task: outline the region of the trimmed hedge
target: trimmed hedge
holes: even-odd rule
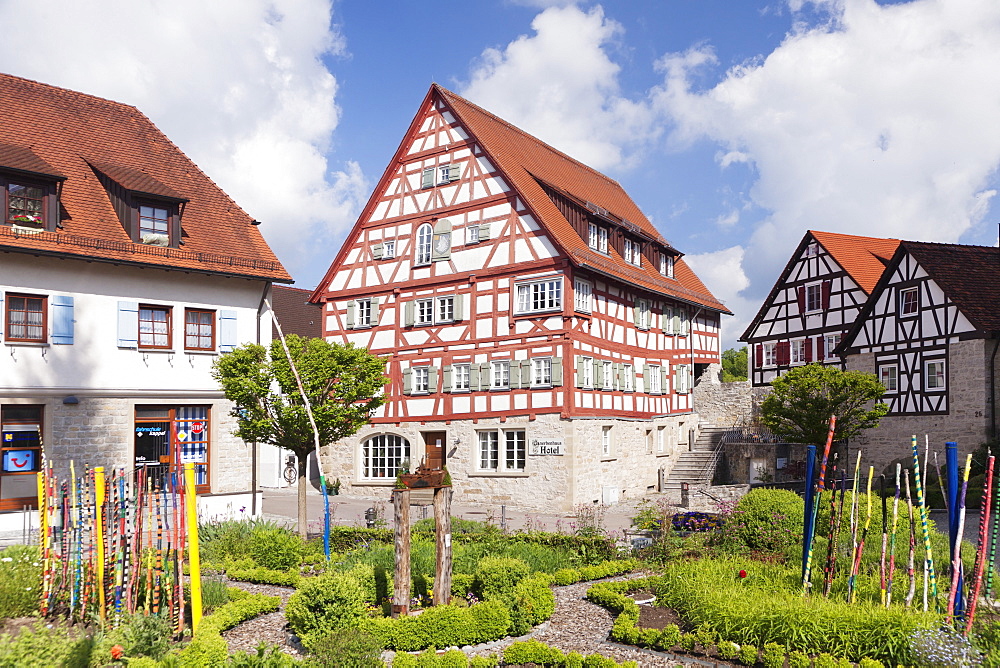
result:
[[[485,540],[512,543],[523,543],[571,549],[589,560],[608,560],[614,558],[619,554],[614,539],[602,536],[578,536],[544,532],[524,532],[505,534],[498,532],[484,533],[452,533],[452,543],[481,542]],[[372,543],[392,544],[394,537],[393,530],[358,527],[338,526],[331,527],[330,538],[331,551],[345,553]],[[414,531],[412,535],[414,539],[426,538],[430,540],[434,539],[434,533]]]
[[[230,602],[219,607],[215,612],[203,618],[192,641],[177,653],[178,665],[182,668],[200,668],[224,665],[228,662],[228,645],[220,633],[250,619],[278,610],[281,602],[280,597],[255,593],[251,594],[237,588],[230,588]]]
[[[227,570],[226,574],[231,580],[242,581],[261,584],[268,584],[281,586],[296,587],[302,578],[297,570],[290,570],[284,571],[268,569],[263,567],[255,567],[253,568],[240,568]]]
[[[562,586],[570,585],[583,581],[596,580],[628,573],[634,571],[638,565],[637,560],[611,560],[592,566],[585,566],[578,569],[566,568],[557,570],[554,575],[554,584]]]
[[[637,668],[637,664],[634,660],[619,663],[598,653],[584,656],[575,652],[565,653],[558,649],[535,640],[524,641],[514,642],[503,650],[503,661],[507,664],[535,664],[539,666],[557,666],[569,668]]]
[[[358,626],[360,630],[375,636],[386,648],[405,652],[422,650],[429,647],[443,647],[460,646],[492,641],[505,637],[511,624],[511,615],[507,607],[500,601],[486,601],[467,607],[459,607],[451,605],[436,606],[426,609],[420,615],[395,618],[369,618],[362,620]]]

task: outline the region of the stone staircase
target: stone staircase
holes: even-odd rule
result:
[[[691,449],[682,453],[667,477],[662,491],[675,496],[679,495],[682,483],[686,482],[690,485],[710,485],[715,472],[715,464],[716,450],[729,428],[706,425],[701,425],[699,429],[699,435]]]

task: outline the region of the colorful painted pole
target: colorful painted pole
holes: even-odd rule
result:
[[[879,567],[880,569],[880,591],[882,604],[885,605],[886,597],[886,558],[888,543],[888,528],[887,505],[887,498],[885,492],[885,477],[883,473],[879,479],[879,485],[882,508],[882,536]]]
[[[915,570],[915,557],[916,531],[914,519],[913,506],[910,488],[909,477],[910,469],[904,469],[904,482],[906,490],[906,498],[908,511],[909,527],[910,527],[907,569],[908,583],[908,592],[905,598],[905,607],[910,607],[915,596],[916,585]]]
[[[927,520],[927,509],[924,501],[923,488],[921,481],[919,454],[916,435],[913,435],[911,440],[914,463],[914,472],[918,509],[921,523],[925,554],[925,571],[929,579],[931,594],[936,606],[937,600],[937,589],[936,576],[934,568],[932,551]],[[928,609],[927,588],[925,584],[923,608],[926,613]]]
[[[953,614],[960,620],[963,616],[964,610],[962,588],[963,565],[961,559],[961,549],[966,513],[966,496],[971,467],[972,455],[968,453],[962,479],[960,493],[957,498],[958,510],[958,520],[956,533],[952,545],[952,575],[951,586],[947,609],[947,619],[950,623]],[[956,450],[958,444],[948,443],[947,446],[955,445]]]
[[[1000,533],[1000,511],[996,507],[1000,501],[1000,494],[994,492],[992,502],[991,514],[995,518],[990,533],[990,543],[986,567],[986,575],[985,596],[988,600],[992,598],[996,552],[998,533]]]
[[[855,603],[855,591],[856,577],[859,573],[863,551],[870,525],[871,515],[871,493],[874,467],[870,465],[867,486],[867,508],[865,524],[862,531],[861,538],[854,557],[854,562],[851,574],[849,579],[848,598],[848,602]]]
[[[197,497],[195,489],[194,472],[194,464],[188,461],[184,466],[187,507],[187,519],[189,539],[189,555],[191,592],[192,632],[196,634],[202,618],[202,597],[197,512]]]
[[[106,623],[105,564],[104,507],[106,495],[105,480],[105,468],[99,466],[94,469],[95,483],[95,507],[96,519],[95,523],[96,533],[95,539],[97,550],[97,580],[99,615],[102,625]]]
[[[848,592],[847,596],[849,601],[850,595],[850,589],[853,583],[854,555],[857,551],[858,547],[859,511],[859,504],[858,495],[860,476],[861,451],[859,450],[857,454],[856,463],[854,470],[852,486],[852,500],[850,520],[851,538],[851,548],[848,579]]]
[[[820,495],[825,485],[826,470],[835,430],[836,416],[830,417],[828,433],[822,457],[819,478],[815,493],[813,493],[812,481],[815,464],[815,445],[807,446],[811,449],[807,453],[807,468],[805,521],[807,530],[804,537],[803,558],[803,590],[805,594],[811,586],[812,557],[816,518],[818,513]],[[809,497],[814,497],[811,503]]]
[[[837,466],[836,455],[833,470],[834,483],[831,487],[830,512],[830,525],[828,537],[828,543],[827,562],[824,574],[824,596],[828,597],[831,589],[835,573],[836,559],[839,536],[839,518],[836,505],[837,488],[836,481]],[[845,473],[841,471],[840,481],[841,499],[840,507],[841,513],[843,509],[845,485]]]
[[[892,527],[889,550],[889,562],[885,604],[887,608],[891,605],[895,566],[895,549],[896,535],[898,524],[898,506],[900,498],[900,480],[901,464],[897,462],[895,476],[895,492],[893,504]]]
[[[815,517],[814,510],[816,498],[814,490],[816,455],[816,445],[807,445],[807,451],[805,487],[804,492],[805,505],[801,571],[803,593],[807,593],[810,585],[810,565],[812,549],[812,535]]]
[[[988,459],[981,504],[979,532],[979,541],[974,568],[974,579],[972,585],[972,592],[970,596],[964,635],[968,637],[971,632],[983,577],[983,571],[985,564],[987,536],[990,519],[990,511],[992,499],[995,457],[991,455]]]

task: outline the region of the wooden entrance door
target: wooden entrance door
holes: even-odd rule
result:
[[[430,469],[440,470],[445,465],[445,450],[446,432],[442,431],[435,431],[433,432],[424,432],[423,436],[425,444],[425,465]]]

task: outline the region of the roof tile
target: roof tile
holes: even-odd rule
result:
[[[0,225],[1,249],[121,262],[292,282],[289,276],[246,213],[208,177],[143,114],[131,106],[13,76],[0,74],[0,143],[27,149],[48,167],[43,173],[66,176],[59,197],[64,213],[59,231],[25,235]],[[119,176],[143,192],[188,200],[183,213],[184,244],[181,249],[151,247],[131,242],[91,165],[116,166]],[[24,153],[20,162],[14,152],[0,150],[0,166],[24,170]]]

